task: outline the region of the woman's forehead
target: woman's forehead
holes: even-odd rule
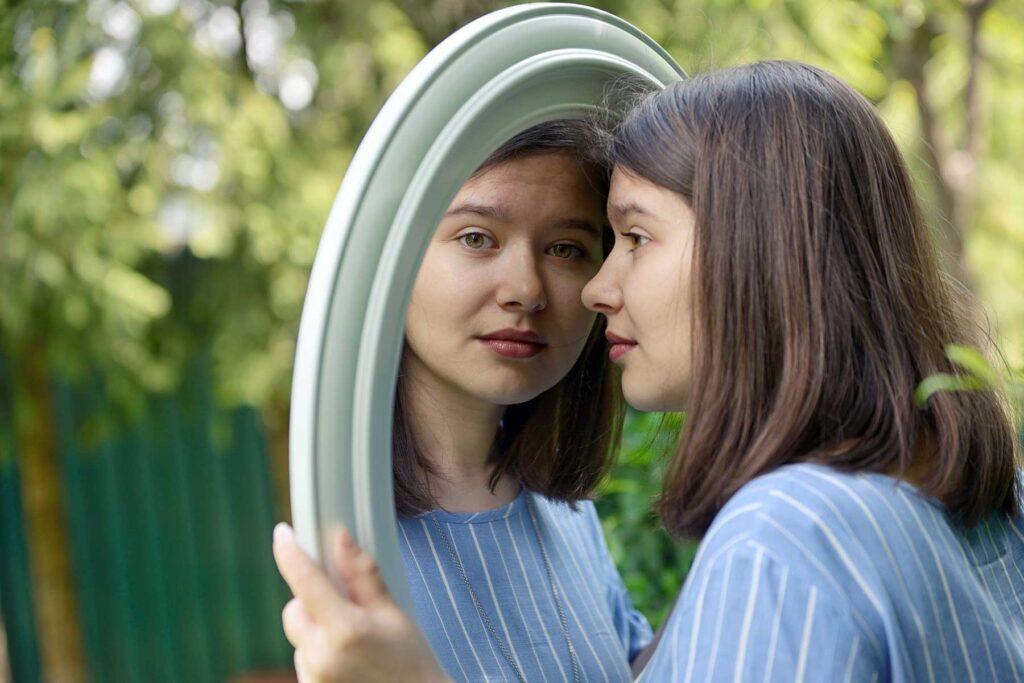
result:
[[[595,190],[581,165],[569,155],[543,154],[502,162],[472,178],[461,187],[446,212],[446,217],[463,213],[473,213],[508,222],[535,213],[549,211],[575,214],[589,221],[593,220],[593,214],[602,212],[602,195]]]
[[[543,174],[520,173],[529,166],[505,174],[499,167],[481,182],[476,178],[462,187],[444,215],[444,219],[458,219],[483,220],[489,223],[506,227],[577,228],[599,235],[604,222],[601,198],[585,181],[577,178],[548,176]]]
[[[576,185],[587,180],[586,170],[581,162],[569,153],[563,152],[545,152],[525,155],[497,163],[475,174],[461,187],[460,192],[484,189],[504,189],[511,185],[535,186],[554,182],[560,185]]]
[[[651,213],[652,206],[664,189],[649,181],[622,167],[616,166],[613,172],[607,207],[609,219],[621,219],[630,213]]]

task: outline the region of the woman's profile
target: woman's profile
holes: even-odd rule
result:
[[[1020,680],[1024,675],[1024,527],[1015,435],[1002,399],[991,391],[934,394],[923,408],[914,403],[915,387],[930,374],[953,371],[944,346],[976,341],[955,290],[942,274],[903,159],[880,117],[862,96],[827,72],[796,62],[769,62],[718,72],[671,87],[649,99],[616,132],[610,150],[615,169],[607,211],[619,240],[600,273],[584,290],[584,302],[607,317],[627,401],[643,409],[688,411],[686,425],[657,506],[667,528],[678,536],[703,537],[695,564],[645,674],[645,680]],[[680,283],[667,292],[658,282]]]

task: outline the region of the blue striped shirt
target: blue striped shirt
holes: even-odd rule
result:
[[[710,527],[661,640],[641,679],[645,681],[934,681],[962,682],[1024,681],[1024,519],[993,515],[967,532],[955,525],[939,501],[920,495],[913,486],[885,475],[841,473],[821,465],[790,465],[750,482],[729,501]]]
[[[650,641],[652,634],[644,617],[634,609],[607,550],[598,518],[591,501],[579,503],[576,511],[524,489],[508,506],[475,514],[438,511],[399,519],[399,539],[418,620],[444,670],[457,681],[517,681],[517,676],[481,617],[433,519],[437,520],[452,545],[489,620],[528,682],[564,682],[573,680],[569,651],[526,500],[532,502],[580,667],[581,681],[631,681],[629,663]]]

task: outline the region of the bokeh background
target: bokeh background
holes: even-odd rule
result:
[[[483,0],[35,0],[0,0],[0,623],[0,682],[288,680],[292,654],[278,627],[286,592],[272,565],[269,540],[273,521],[287,518],[287,410],[296,333],[308,273],[331,202],[359,139],[388,94],[426,51],[457,27],[506,3]],[[689,73],[765,58],[798,58],[834,70],[877,105],[907,156],[948,267],[971,292],[1010,368],[1024,367],[1024,5],[1023,0],[608,0],[590,3],[626,18],[664,45]],[[669,541],[648,512],[677,419],[658,437],[659,416],[631,414],[617,470],[604,485],[600,505],[612,552],[638,605],[656,625],[663,619],[691,560],[693,545]]]

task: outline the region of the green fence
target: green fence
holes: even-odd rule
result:
[[[264,433],[255,410],[245,407],[227,411],[217,408],[211,396],[207,362],[196,365],[178,395],[150,398],[138,417],[113,429],[101,419],[106,395],[100,380],[77,386],[61,380],[54,381],[55,413],[71,557],[82,636],[92,681],[138,683],[226,681],[243,672],[289,668],[292,653],[280,629],[280,610],[289,595],[273,564],[270,541],[272,526],[281,515],[275,509]],[[39,680],[39,649],[33,629],[27,554],[21,521],[16,448],[8,420],[0,423],[0,484],[2,520],[0,524],[0,590],[15,679],[18,683]],[[10,383],[0,376],[0,413],[10,416]]]

